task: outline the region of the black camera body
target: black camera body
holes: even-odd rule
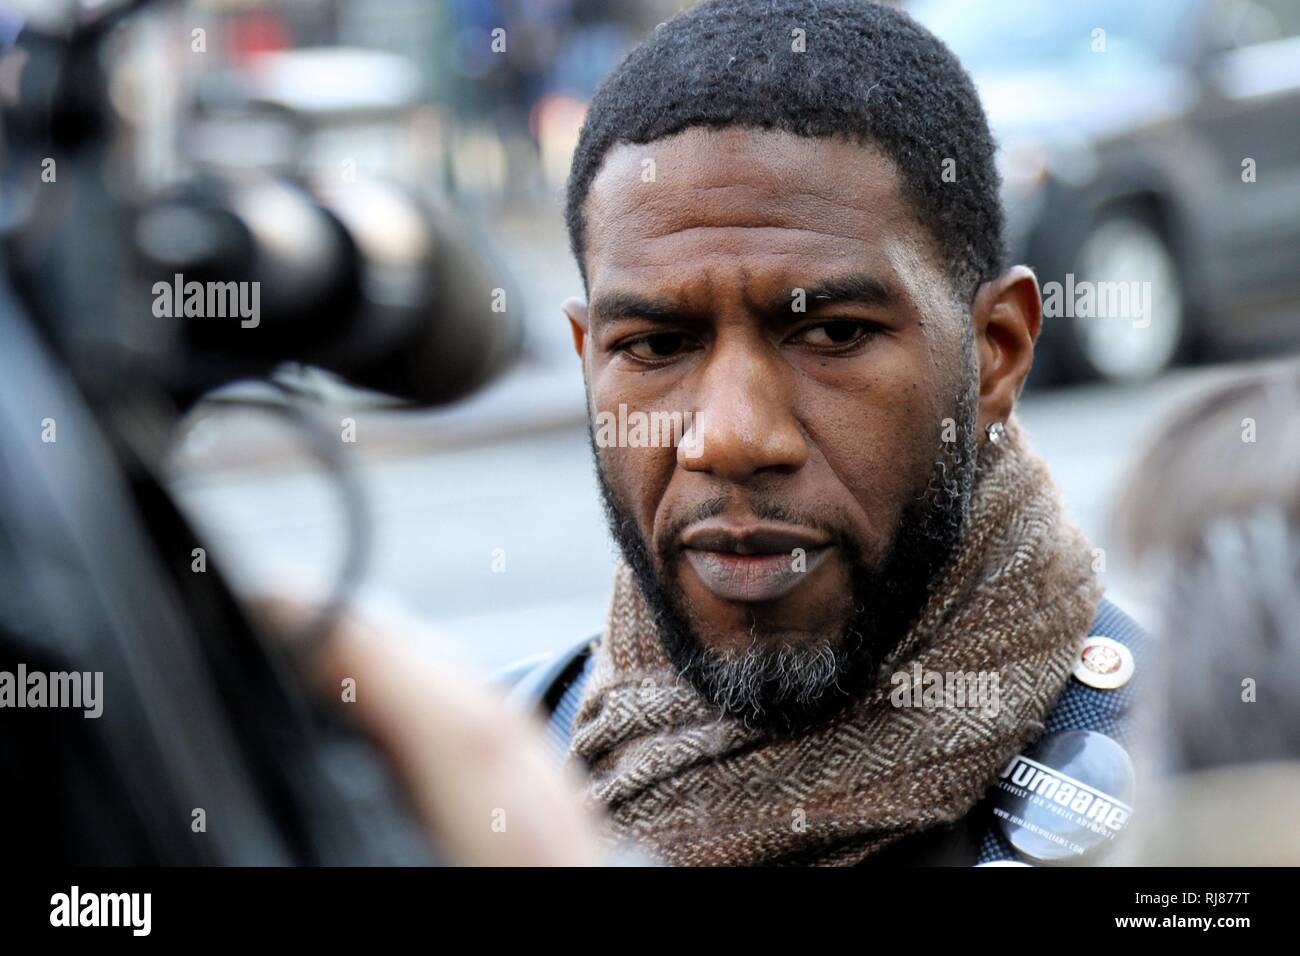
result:
[[[108,40],[143,4],[130,2],[57,35],[26,28],[0,57],[22,76],[3,111],[5,276],[0,288],[0,564],[0,672],[93,677],[102,683],[102,713],[31,707],[0,712],[0,775],[22,783],[2,789],[0,811],[18,859],[85,864],[410,864],[435,860],[379,753],[311,699],[282,648],[260,636],[212,563],[196,574],[190,557],[202,544],[159,480],[162,453],[182,411],[218,385],[266,375],[286,361],[321,365],[357,384],[421,405],[456,400],[479,386],[507,361],[520,340],[517,322],[492,310],[488,265],[459,242],[453,217],[407,191],[373,185],[327,201],[296,183],[265,177],[194,176],[156,196],[135,196],[116,178],[105,62]]]

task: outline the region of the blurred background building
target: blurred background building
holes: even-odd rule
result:
[[[672,0],[287,0],[189,3],[161,20],[156,30],[173,38],[204,30],[203,52],[186,43],[142,42],[130,92],[162,117],[155,135],[181,145],[189,162],[282,171],[333,189],[372,177],[397,178],[461,206],[495,252],[501,287],[516,290],[508,307],[525,315],[522,358],[492,386],[458,405],[430,412],[404,412],[322,377],[312,383],[329,401],[322,418],[357,420],[355,452],[368,488],[375,537],[365,590],[398,601],[432,624],[444,639],[428,649],[492,669],[600,629],[613,565],[588,451],[582,379],[559,303],[582,288],[562,223],[562,189],[584,110],[595,86],[631,45],[686,4]],[[1064,314],[1049,317],[1022,419],[1051,464],[1077,518],[1099,547],[1108,548],[1107,505],[1130,452],[1173,404],[1243,362],[1295,348],[1300,338],[1300,10],[1292,0],[1164,0],[1159,4],[918,0],[905,6],[950,44],[973,74],[998,138],[1013,257],[1066,291],[1087,282],[1148,283],[1150,308],[1139,316]],[[347,549],[329,485],[276,420],[212,405],[193,413],[173,455],[173,483],[237,581],[258,586],[280,575],[329,577]],[[1140,585],[1111,562],[1103,573],[1115,600],[1142,616]],[[157,149],[155,173],[167,177],[168,151]]]

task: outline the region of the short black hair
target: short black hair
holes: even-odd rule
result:
[[[1005,258],[1004,221],[993,140],[974,85],[954,54],[937,38],[901,11],[864,0],[707,0],[658,26],[597,88],[578,139],[567,188],[566,219],[572,249],[586,284],[583,202],[607,152],[618,143],[646,144],[691,127],[777,129],[808,137],[839,137],[875,145],[896,164],[917,218],[936,238],[955,293],[969,303],[979,285],[1002,272]],[[945,160],[955,160],[955,181],[944,182]],[[794,52],[795,29],[803,30],[804,52]]]

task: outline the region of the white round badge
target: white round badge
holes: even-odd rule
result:
[[[1135,661],[1130,649],[1121,643],[1105,636],[1093,635],[1086,639],[1075,662],[1072,675],[1085,684],[1098,689],[1114,689],[1124,686],[1132,677],[1135,670]]]

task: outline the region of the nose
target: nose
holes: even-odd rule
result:
[[[678,463],[684,470],[708,473],[730,482],[745,482],[764,470],[796,471],[807,462],[809,453],[806,439],[794,413],[792,396],[778,356],[768,355],[766,343],[716,342],[713,355],[702,369],[696,395],[694,420],[677,450]]]

